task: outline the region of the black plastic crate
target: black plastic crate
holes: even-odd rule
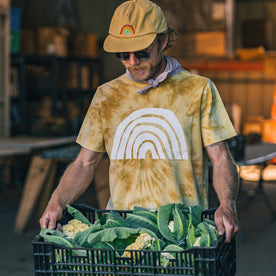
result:
[[[175,259],[171,260],[168,266],[164,267],[162,263],[162,251],[130,250],[131,257],[118,257],[118,252],[120,256],[123,250],[94,249],[72,248],[68,248],[51,243],[44,242],[38,234],[32,242],[33,249],[34,265],[35,275],[62,275],[66,276],[73,275],[79,276],[84,275],[141,275],[145,276],[156,275],[194,275],[217,276],[231,276],[235,275],[236,269],[236,253],[235,240],[233,239],[231,243],[225,243],[223,237],[220,237],[213,247],[196,247],[179,252],[167,251],[170,253],[175,253]],[[109,210],[99,210],[83,205],[73,206],[78,209],[93,223],[97,211],[99,217]],[[214,209],[211,210],[203,211],[202,218],[214,219]],[[72,218],[66,211],[61,223],[65,223]],[[74,250],[81,250],[81,256],[74,255]],[[130,211],[118,211],[123,217]]]

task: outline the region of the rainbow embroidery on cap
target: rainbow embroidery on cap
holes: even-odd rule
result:
[[[120,33],[120,34],[124,34],[128,35],[131,34],[135,34],[135,32],[133,26],[129,25],[124,25],[121,30]]]

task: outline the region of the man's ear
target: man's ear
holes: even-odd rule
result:
[[[163,38],[161,44],[161,51],[162,51],[166,48],[168,41],[169,35],[170,34],[166,33]]]

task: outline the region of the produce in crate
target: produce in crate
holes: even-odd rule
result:
[[[143,250],[152,249],[153,247],[153,243],[155,242],[155,238],[151,236],[152,235],[145,233],[141,233],[136,239],[134,243],[132,243],[125,248],[126,251],[123,253],[122,257],[131,257],[131,255],[129,251],[126,250]]]
[[[87,224],[83,223],[80,221],[76,219],[73,219],[69,221],[68,224],[64,225],[63,228],[63,233],[67,235],[69,237],[73,239],[78,232],[81,232],[89,228],[89,226]]]
[[[156,210],[150,210],[146,208],[135,206],[132,212],[128,213],[123,217],[116,211],[107,212],[100,217],[96,214],[96,218],[94,222],[90,222],[82,213],[75,208],[69,205],[67,207],[67,212],[74,218],[63,226],[63,232],[57,230],[41,229],[40,236],[47,242],[52,242],[70,248],[74,248],[74,254],[82,256],[81,248],[117,249],[116,253],[123,257],[130,257],[133,250],[152,250],[163,251],[162,255],[164,267],[168,264],[169,260],[175,257],[168,251],[181,251],[195,246],[208,247],[213,246],[217,239],[216,226],[214,221],[207,219],[201,220],[202,207],[198,206],[194,206],[188,207],[182,204],[176,203],[161,206]]]

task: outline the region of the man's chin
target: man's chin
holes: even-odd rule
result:
[[[146,74],[144,74],[141,72],[142,73],[138,72],[139,73],[130,71],[130,73],[133,79],[137,81],[146,81],[148,79]]]

